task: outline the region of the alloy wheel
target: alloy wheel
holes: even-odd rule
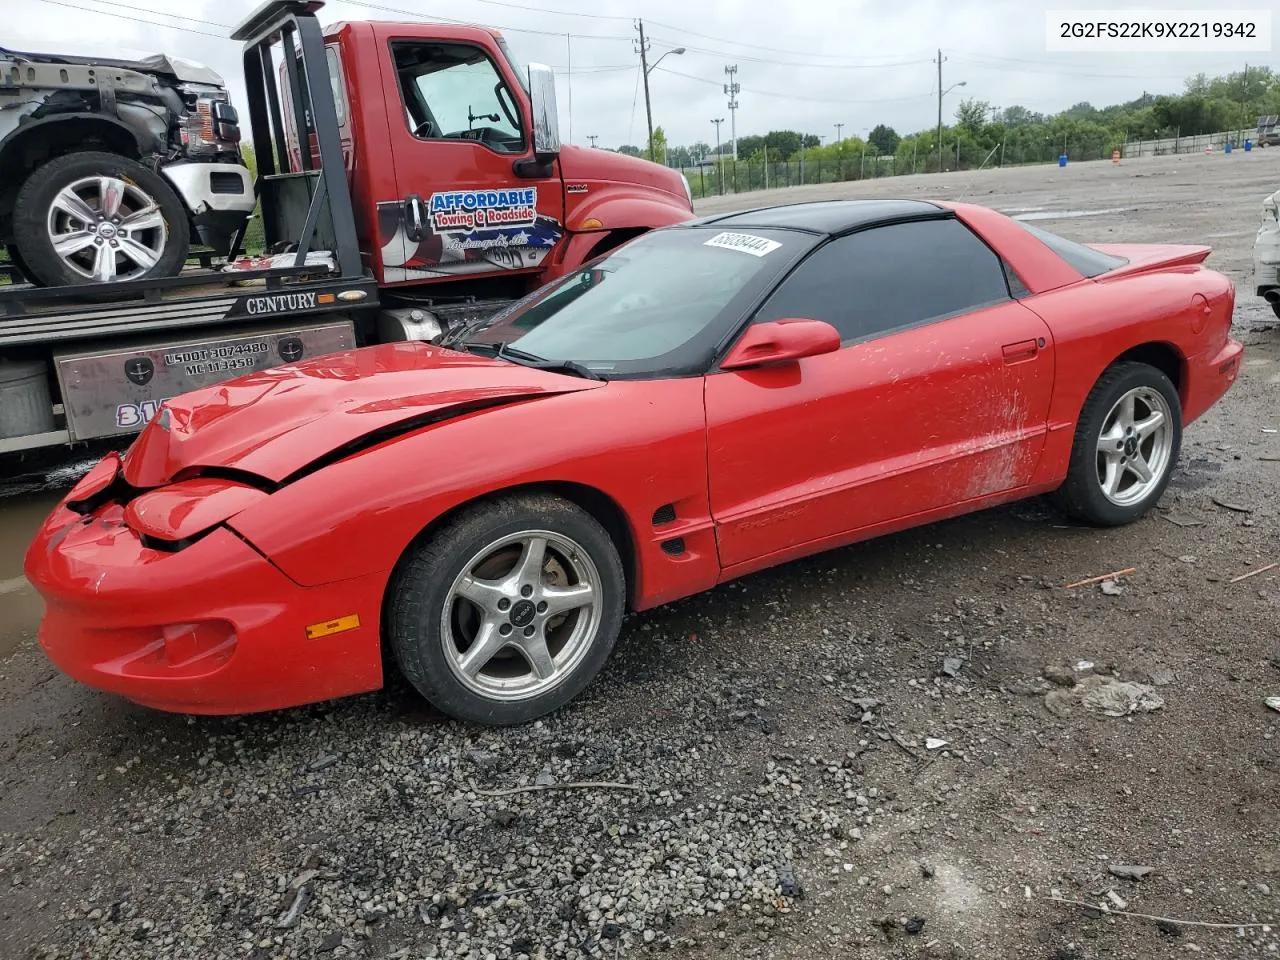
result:
[[[1171,463],[1174,435],[1171,411],[1163,394],[1152,387],[1142,386],[1128,390],[1116,402],[1106,416],[1097,444],[1097,479],[1103,495],[1117,506],[1129,506],[1145,499],[1161,482]]]
[[[48,235],[56,253],[68,267],[87,280],[104,282],[139,278],[155,266],[163,254],[168,235],[167,225],[157,201],[137,185],[117,177],[93,176],[76,180],[59,191],[50,205],[47,220]]]
[[[450,669],[469,691],[489,699],[504,701],[524,700],[545,693],[571,674],[590,649],[601,622],[602,586],[597,568],[583,547],[564,535],[544,530],[531,530],[505,536],[486,545],[465,564],[447,593],[441,616],[440,637]]]

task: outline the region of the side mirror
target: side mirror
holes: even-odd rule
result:
[[[531,63],[528,67],[529,91],[533,122],[533,142],[535,155],[539,158],[550,158],[558,155],[561,147],[554,73],[550,67],[542,64]]]
[[[798,360],[803,358],[837,351],[841,344],[840,334],[831,324],[817,320],[792,318],[751,325],[719,366],[724,370],[737,370]]]

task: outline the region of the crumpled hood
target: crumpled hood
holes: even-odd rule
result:
[[[141,73],[156,74],[171,77],[184,82],[199,83],[226,88],[225,79],[215,71],[201,63],[163,54],[142,54],[116,48],[116,52],[125,52],[131,58],[112,58],[16,51],[0,47],[0,54],[42,63],[55,63],[126,68]]]
[[[414,342],[379,345],[325,356],[293,365],[266,369],[183,395],[165,403],[158,415],[143,429],[124,459],[124,480],[135,489],[150,489],[211,470],[234,471],[279,484],[307,467],[359,444],[488,406],[605,386],[604,382],[585,380]]]

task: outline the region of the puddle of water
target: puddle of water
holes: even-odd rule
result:
[[[1043,210],[1021,213],[1012,217],[1016,220],[1039,220],[1068,219],[1097,216],[1126,212],[1137,208],[1106,208],[1104,209],[1082,210],[1069,210],[1061,211]]]
[[[0,621],[0,659],[7,658],[22,642],[33,642],[44,607],[42,600],[23,575],[23,562],[27,548],[37,529],[65,492],[99,460],[96,456],[61,463],[36,473],[0,478],[0,608],[5,612]]]
[[[27,547],[39,526],[61,497],[62,490],[46,490],[39,492],[7,496],[0,500],[0,605],[6,614],[0,620],[0,659],[7,658],[22,642],[33,641],[44,607],[43,601],[23,576],[22,566]]]

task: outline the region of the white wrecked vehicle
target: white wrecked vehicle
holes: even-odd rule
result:
[[[46,286],[168,277],[179,273],[188,257],[193,236],[222,256],[256,204],[252,180],[241,154],[239,121],[221,76],[198,64],[167,56],[122,60],[0,50],[0,241],[28,280]]]
[[[1253,253],[1256,294],[1269,302],[1278,317],[1280,317],[1280,221],[1277,210],[1280,199],[1280,190],[1263,199],[1262,208],[1262,221],[1256,236]]]

